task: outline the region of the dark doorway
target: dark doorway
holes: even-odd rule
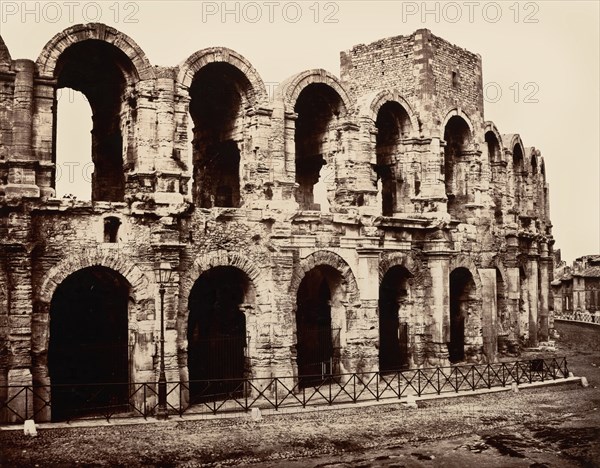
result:
[[[118,273],[101,265],[82,269],[66,278],[57,288],[52,298],[50,312],[50,339],[48,355],[48,365],[51,382],[52,420],[57,421],[91,414],[116,411],[127,408],[129,375],[128,352],[128,311],[129,283]]]
[[[444,149],[444,163],[445,185],[446,194],[448,199],[448,213],[455,218],[461,218],[461,207],[468,202],[468,183],[467,179],[469,163],[465,156],[471,137],[471,133],[468,125],[464,119],[458,116],[453,116],[449,120],[445,127],[444,138],[446,145]]]
[[[398,266],[391,268],[385,275],[380,286],[379,295],[379,327],[380,335],[379,358],[379,367],[381,372],[387,372],[405,369],[409,367],[408,340],[408,325],[405,320],[400,321],[399,314],[400,306],[408,300],[408,279],[412,276],[405,268]]]
[[[339,351],[339,339],[340,329],[332,329],[332,300],[341,278],[338,272],[330,266],[318,266],[307,273],[303,279],[298,290],[296,319],[297,325],[297,359],[299,383],[302,387],[319,384],[336,373],[338,367]]]
[[[248,95],[251,91],[251,85],[243,72],[229,64],[220,62],[207,64],[196,73],[190,87],[190,105],[189,110],[193,123],[194,200],[201,208],[224,207],[241,207],[240,180],[241,142],[244,131],[244,116],[248,109]]]
[[[58,89],[67,88],[81,92],[86,98],[91,108],[93,128],[91,134],[91,156],[94,166],[92,177],[92,200],[117,202],[125,199],[125,169],[128,153],[128,136],[123,129],[135,127],[135,104],[132,104],[133,110],[127,113],[124,104],[128,90],[128,79],[138,79],[135,67],[127,55],[117,47],[102,40],[89,39],[70,45],[59,57],[55,72]],[[54,104],[60,113],[61,104],[57,99]],[[58,154],[59,160],[70,156]]]
[[[376,122],[377,131],[376,140],[376,158],[377,164],[373,167],[381,184],[382,214],[390,217],[399,207],[397,197],[399,195],[404,198],[410,198],[410,192],[402,174],[401,145],[401,140],[409,135],[410,129],[410,119],[406,111],[398,102],[389,101],[382,105],[378,112]]]
[[[467,318],[469,303],[472,299],[475,288],[474,280],[469,270],[461,267],[453,270],[450,276],[450,343],[448,344],[449,358],[451,364],[465,360],[465,323]]]
[[[315,200],[315,186],[319,181],[321,170],[327,163],[327,154],[331,152],[333,145],[328,142],[328,134],[342,111],[342,99],[334,89],[323,83],[312,83],[302,90],[298,97],[294,109],[298,115],[295,131],[295,140],[296,182],[298,186],[296,190],[296,200],[301,210],[318,210],[322,208],[320,201]],[[326,180],[326,185],[332,183]]]
[[[195,403],[217,398],[232,393],[237,394],[243,390],[243,379],[247,376],[246,353],[247,340],[245,316],[240,306],[247,301],[250,288],[249,279],[244,272],[234,267],[218,266],[203,273],[196,282],[189,296],[188,339],[188,365],[190,385],[190,403]]]

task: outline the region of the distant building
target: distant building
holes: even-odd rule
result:
[[[600,255],[588,255],[576,259],[571,267],[564,262],[557,263],[552,286],[555,313],[557,317],[563,317],[575,320],[600,322]]]

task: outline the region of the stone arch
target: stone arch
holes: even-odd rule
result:
[[[335,75],[323,69],[312,69],[297,74],[289,78],[279,85],[276,91],[276,96],[283,100],[286,110],[292,113],[296,102],[302,90],[312,83],[319,83],[327,85],[333,89],[338,94],[341,99],[344,113],[347,115],[351,114],[353,108],[350,96],[341,82]]]
[[[357,303],[360,301],[360,293],[355,276],[347,262],[341,256],[334,252],[325,250],[319,250],[302,259],[297,266],[293,275],[289,290],[291,294],[295,295],[305,274],[314,268],[321,265],[330,266],[339,272],[343,279],[343,284],[346,290],[347,297],[350,304]]]
[[[441,136],[443,137],[446,126],[452,117],[459,117],[464,120],[468,127],[470,134],[470,139],[473,140],[474,136],[474,128],[471,120],[469,116],[460,108],[454,108],[447,112],[440,128]]]
[[[50,408],[41,401],[50,398],[50,380],[48,364],[48,352],[50,340],[50,324],[49,317],[52,298],[58,286],[71,275],[87,268],[100,266],[109,269],[123,277],[129,285],[128,322],[128,336],[130,373],[129,377],[132,382],[137,380],[139,369],[135,366],[135,362],[143,362],[148,351],[143,349],[146,343],[151,343],[152,332],[146,333],[138,328],[138,321],[154,314],[154,291],[153,284],[139,268],[113,250],[98,250],[80,253],[60,262],[50,269],[43,278],[39,292],[35,301],[32,319],[32,338],[31,342],[32,364],[32,379],[34,385],[41,385],[40,395],[45,397],[34,401],[34,406],[40,420],[50,420]],[[136,405],[140,404],[139,398],[134,398]],[[147,336],[140,340],[141,334]]]
[[[365,117],[369,119],[374,123],[376,122],[378,113],[381,107],[387,102],[397,102],[407,112],[411,126],[411,136],[417,136],[419,132],[419,121],[418,116],[409,103],[401,94],[398,90],[394,89],[370,93],[360,98],[357,104],[359,117]]]
[[[379,268],[379,284],[381,282],[388,271],[395,266],[401,266],[407,269],[417,281],[422,282],[425,278],[425,268],[421,260],[416,252],[412,251],[407,253],[399,252],[382,253],[380,257]]]
[[[525,146],[519,134],[502,134],[502,141],[506,144],[505,149],[513,153],[516,146],[520,146],[523,155],[526,154],[525,150]]]
[[[505,160],[504,156],[502,136],[494,123],[490,121],[486,121],[484,128],[484,135],[487,135],[489,133],[493,134],[496,139],[498,143],[498,147],[500,162]]]
[[[180,379],[185,382],[189,382],[188,355],[188,343],[187,333],[190,314],[189,307],[189,299],[192,289],[202,274],[215,267],[233,267],[245,273],[254,294],[255,305],[258,310],[249,314],[247,309],[244,313],[246,320],[246,332],[250,338],[248,355],[251,361],[246,364],[249,375],[255,375],[258,366],[256,360],[256,342],[258,338],[258,326],[256,318],[267,312],[271,304],[268,286],[269,282],[265,275],[264,268],[242,254],[224,250],[220,250],[198,255],[186,271],[185,275],[180,276],[179,304],[176,321],[178,366]],[[185,389],[182,396],[184,406],[190,403],[190,393]]]
[[[478,268],[473,260],[469,256],[462,254],[452,257],[450,264],[450,272],[458,268],[464,268],[468,270],[473,278],[475,285],[476,289],[476,293],[477,299],[481,300],[482,288],[482,284],[481,279],[479,275]]]
[[[91,39],[98,40],[111,44],[120,50],[129,58],[135,69],[137,76],[133,77],[128,76],[128,80],[151,80],[155,78],[155,72],[146,55],[133,39],[113,28],[101,23],[90,23],[88,24],[80,24],[69,27],[56,35],[45,45],[37,59],[36,64],[39,75],[44,78],[53,78],[58,61],[62,53],[70,46],[76,43]]]
[[[212,47],[197,51],[180,64],[177,79],[178,83],[189,89],[196,73],[207,64],[214,63],[228,63],[240,71],[246,78],[250,84],[247,97],[253,106],[268,100],[266,88],[262,79],[259,74],[249,61],[240,54],[226,47]]]
[[[486,121],[484,125],[484,133],[491,132],[492,132],[498,141],[499,144],[501,149],[504,147],[503,142],[502,135],[497,128],[497,127],[494,122],[490,121]]]
[[[136,302],[140,302],[152,298],[153,291],[151,287],[152,282],[148,280],[147,276],[135,265],[129,263],[127,259],[118,254],[114,249],[108,250],[98,250],[73,256],[60,262],[49,270],[42,282],[39,290],[38,299],[41,303],[49,304],[56,287],[71,274],[81,269],[93,266],[103,266],[111,269],[121,274],[131,284],[131,297]]]
[[[1,35],[0,36],[0,69],[2,69],[9,70],[11,67],[12,59],[7,46],[6,45]]]
[[[247,257],[240,253],[221,250],[197,256],[184,277],[182,274],[181,283],[181,293],[180,300],[185,304],[195,282],[199,278],[201,274],[210,269],[217,266],[230,266],[238,268],[246,274],[255,288],[257,305],[265,305],[269,304],[269,291],[267,287],[268,283],[263,273],[264,269]],[[182,318],[187,319],[187,306],[179,307],[179,314],[186,316]]]

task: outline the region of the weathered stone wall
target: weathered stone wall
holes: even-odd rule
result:
[[[549,334],[549,284],[552,268],[552,244],[544,163],[538,150],[524,147],[518,135],[501,135],[492,122],[484,122],[480,57],[437,38],[426,30],[358,46],[341,54],[341,80],[325,70],[306,70],[281,83],[271,103],[258,72],[240,54],[225,48],[202,49],[175,68],[153,67],[133,40],[102,24],[77,25],[53,37],[36,60],[12,60],[0,39],[0,399],[8,395],[2,384],[49,384],[48,355],[50,311],[54,290],[72,273],[97,265],[111,269],[129,284],[128,323],[129,375],[131,381],[156,381],[158,376],[160,321],[159,295],[154,272],[156,262],[171,262],[175,275],[165,294],[165,366],[168,380],[188,382],[188,299],[197,280],[205,273],[224,266],[241,270],[249,285],[239,309],[244,313],[247,339],[245,373],[248,377],[290,376],[292,382],[299,378],[297,318],[298,292],[308,272],[328,268],[330,326],[341,331],[335,338],[339,372],[367,372],[380,369],[379,288],[389,269],[403,266],[410,275],[397,306],[398,321],[408,325],[408,366],[448,365],[450,345],[461,345],[467,362],[493,361],[500,352],[518,352],[518,344],[534,344]],[[72,43],[86,47],[86,40],[104,41],[123,70],[122,108],[113,117],[120,132],[125,183],[123,201],[115,201],[95,189],[93,202],[54,198],[56,156],[54,110],[57,90],[64,79],[57,65]],[[223,142],[240,152],[239,167],[228,167],[228,174],[239,173],[239,207],[219,206],[218,180],[211,185],[200,177],[214,161],[189,155],[188,128],[208,123],[202,103],[193,101],[194,78],[205,66],[226,70],[228,99],[233,112],[219,117],[228,128],[194,129],[194,153],[211,152]],[[326,165],[317,184],[327,196],[307,210],[299,210],[296,138],[303,122],[295,105],[302,93],[336,101],[335,112],[315,116],[316,141]],[[386,103],[395,103],[400,124],[391,130],[379,116]],[[382,173],[394,201],[390,215],[382,216]],[[460,269],[469,287],[450,283],[451,273]],[[213,196],[206,209],[197,194],[202,190]],[[456,319],[464,322],[464,333],[456,337]],[[49,409],[41,406],[41,419],[50,418]],[[114,240],[105,226],[118,226]],[[452,167],[452,185],[444,169]],[[194,123],[189,109],[202,117]],[[386,149],[380,142],[387,131]]]

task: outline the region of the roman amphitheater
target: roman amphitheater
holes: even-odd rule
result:
[[[153,66],[133,39],[104,24],[86,24],[71,27],[51,38],[36,59],[15,59],[0,38],[0,387],[6,400],[9,386],[32,385],[49,390],[62,384],[155,382],[159,379],[161,311],[157,266],[172,273],[164,288],[164,363],[168,382],[189,382],[182,398],[193,402],[198,380],[288,376],[301,386],[310,386],[326,375],[491,362],[548,339],[553,326],[549,297],[553,248],[544,161],[538,149],[525,145],[518,134],[504,134],[484,117],[482,58],[423,30],[342,51],[339,76],[323,69],[304,70],[279,84],[272,97],[252,64],[235,51],[216,46],[200,50],[173,67]],[[56,148],[58,93],[64,87],[84,93],[93,112],[91,201],[56,196],[57,161],[65,158]],[[50,407],[42,408],[38,419],[55,419],[70,400],[57,390]]]

